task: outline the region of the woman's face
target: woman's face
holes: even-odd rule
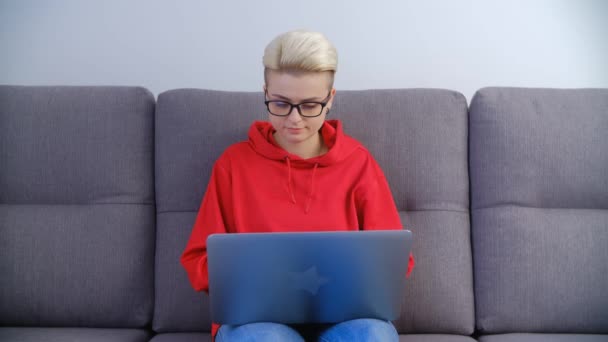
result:
[[[326,117],[328,109],[332,105],[335,89],[331,89],[331,72],[283,72],[270,70],[266,76],[267,83],[264,88],[267,100],[278,100],[294,104],[305,102],[328,102],[318,117],[304,117],[299,114],[298,109],[294,107],[288,116],[276,116],[269,113],[269,120],[276,132],[275,138],[280,145],[289,145],[294,146],[314,142],[318,139],[318,133]]]

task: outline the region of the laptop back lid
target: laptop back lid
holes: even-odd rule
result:
[[[384,230],[380,231],[354,231],[287,233],[248,233],[211,235],[207,242],[210,303],[213,322],[224,324],[242,324],[256,322],[276,322],[288,324],[307,323],[334,323],[359,318],[396,319],[400,312],[412,240],[411,232],[407,230]]]

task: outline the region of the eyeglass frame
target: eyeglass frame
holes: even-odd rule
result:
[[[290,115],[294,107],[296,108],[299,115],[305,118],[312,118],[317,117],[323,114],[323,110],[330,101],[331,93],[331,89],[326,98],[327,100],[323,102],[311,101],[302,102],[297,104],[293,104],[289,102],[282,100],[268,100],[264,101],[265,104],[269,113],[272,115],[280,117],[286,117]],[[272,102],[281,102],[290,105],[290,108],[287,114],[275,114],[270,111],[269,104]],[[311,116],[305,115],[302,114],[301,105],[304,104],[314,104],[321,104],[321,109],[319,114]],[[265,97],[267,96],[267,92],[265,92]],[[329,107],[328,110],[329,113]]]

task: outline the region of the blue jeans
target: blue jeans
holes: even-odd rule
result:
[[[343,341],[353,342],[376,341],[385,341],[390,342],[399,340],[398,334],[391,322],[374,319],[357,319],[334,324],[335,325],[319,324],[287,325],[276,323],[254,323],[237,326],[229,325],[222,325],[217,334],[215,341],[220,342],[243,341],[247,342],[266,341],[313,341],[326,342]]]

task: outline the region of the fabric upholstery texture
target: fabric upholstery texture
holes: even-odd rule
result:
[[[590,89],[573,90],[551,89],[488,88],[477,91],[470,108],[470,164],[472,211],[472,228],[475,275],[476,324],[481,333],[535,332],[556,333],[608,333],[608,204],[608,90]]]
[[[37,342],[43,341],[46,342],[75,342],[79,341],[94,342],[145,342],[150,340],[150,332],[144,330],[126,329],[105,329],[83,328],[28,328],[6,327],[0,327],[0,341]]]
[[[411,335],[400,335],[399,340],[401,342],[471,342],[475,341],[472,337],[454,335],[436,334],[413,334]]]
[[[165,334],[159,334],[153,337],[149,342],[211,342],[212,338],[210,333],[167,333]]]
[[[372,153],[382,168],[393,193],[404,226],[414,232],[413,252],[416,258],[417,266],[406,286],[406,292],[400,318],[394,322],[399,333],[406,334],[414,333],[471,334],[474,329],[474,312],[472,262],[470,243],[468,176],[467,159],[467,106],[465,96],[453,91],[433,89],[343,91],[337,94],[331,116],[343,120],[345,132],[362,142]]]
[[[151,322],[153,299],[154,221],[153,146],[153,130],[154,98],[146,89],[133,87],[34,87],[0,86],[0,325],[134,328],[143,327]]]
[[[579,342],[604,342],[608,341],[608,335],[576,334],[542,334],[520,333],[516,333],[514,334],[495,335],[481,336],[479,339],[480,342],[570,342],[574,341]]]
[[[153,182],[153,139],[154,125],[153,116],[155,104],[152,94],[144,88],[114,87],[34,87],[0,86],[0,113],[2,121],[0,139],[1,164],[0,179],[0,203],[29,204],[49,203],[72,204],[154,203]]]
[[[245,139],[251,120],[264,120],[263,109],[255,110],[264,96],[254,93],[221,92],[190,89],[168,91],[159,95],[157,103],[155,140],[156,144],[155,166],[157,221],[156,266],[155,276],[156,282],[155,308],[153,328],[157,332],[210,331],[211,322],[207,294],[195,292],[191,287],[186,274],[179,261],[188,239],[214,163],[224,149],[233,143]]]

